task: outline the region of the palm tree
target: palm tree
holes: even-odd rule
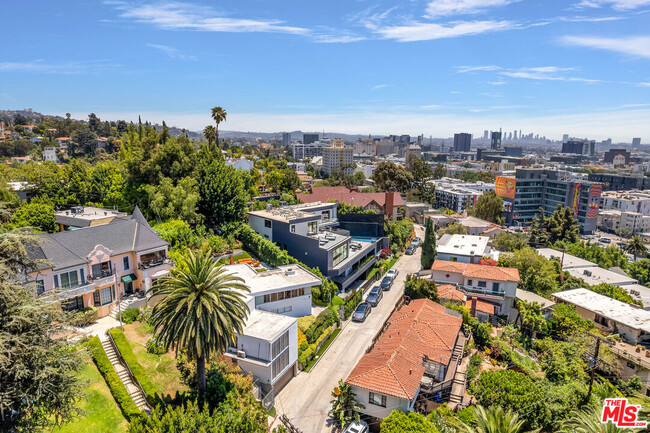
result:
[[[641,237],[635,235],[625,244],[624,249],[627,252],[633,255],[635,262],[637,257],[638,256],[643,256],[647,254],[648,250]]]
[[[358,410],[366,407],[362,404],[357,402],[356,398],[356,394],[352,391],[351,387],[342,380],[339,380],[338,386],[334,388],[331,394],[333,398],[330,403],[331,403],[332,407],[328,414],[332,417],[336,426],[341,429],[351,422],[360,420],[360,415]]]
[[[216,129],[213,125],[209,125],[204,128],[203,132],[204,136],[208,142],[208,147],[211,147],[212,143],[215,142],[216,138]]]
[[[606,424],[601,423],[601,416],[602,408],[594,406],[587,406],[581,410],[572,412],[571,416],[562,423],[560,432],[565,433],[633,433],[640,432],[640,429],[622,428],[618,427],[610,421]]]
[[[243,280],[228,273],[223,266],[215,265],[211,251],[203,252],[189,251],[180,258],[171,276],[163,278],[161,282],[151,289],[152,296],[160,295],[164,297],[152,310],[152,323],[156,337],[166,347],[175,346],[177,353],[180,349],[186,351],[189,357],[197,361],[197,383],[199,400],[206,390],[205,362],[218,353],[226,350],[234,341],[235,333],[241,333],[249,310],[244,298],[249,289],[243,284]]]
[[[216,124],[216,141],[217,147],[219,144],[219,139],[218,128],[220,123],[224,121],[226,121],[227,113],[222,107],[216,106],[218,107],[213,107],[211,110],[211,115],[214,120]]]
[[[523,419],[519,419],[518,415],[510,410],[504,412],[503,408],[493,406],[486,410],[484,407],[479,405],[474,410],[477,426],[473,427],[463,424],[460,431],[463,433],[524,433],[522,429],[525,422]],[[538,432],[539,429],[527,432],[528,433]]]

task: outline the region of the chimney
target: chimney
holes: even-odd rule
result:
[[[385,193],[385,203],[384,210],[389,219],[392,220],[394,219],[394,211],[393,213],[394,207],[394,193],[390,191],[389,191]]]
[[[471,305],[470,312],[472,317],[476,317],[476,309],[477,299],[476,297],[472,297],[471,300]]]

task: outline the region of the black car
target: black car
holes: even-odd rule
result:
[[[371,289],[371,290],[366,299],[366,302],[370,304],[374,307],[378,305],[380,301],[383,297],[383,292],[381,288],[382,287],[376,286]]]
[[[384,277],[381,282],[380,285],[381,289],[382,289],[385,291],[390,290],[391,287],[393,283],[393,279],[390,277]]]
[[[363,322],[370,313],[372,306],[368,303],[364,302],[364,303],[359,304],[352,316],[352,321]]]
[[[408,246],[405,252],[406,255],[413,255],[415,253],[416,247],[412,244]]]

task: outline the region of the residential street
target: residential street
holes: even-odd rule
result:
[[[394,267],[399,273],[390,291],[384,292],[384,297],[378,306],[374,308],[366,321],[361,323],[349,322],[314,369],[309,373],[302,372],[291,380],[275,398],[275,406],[278,414],[286,414],[293,424],[305,433],[331,432],[332,427],[328,425],[328,412],[330,408],[331,392],[340,379],[345,379],[365,352],[374,337],[392,311],[397,301],[403,292],[406,275],[420,270],[420,262],[421,248],[418,248],[415,254],[410,256],[404,255],[396,263]],[[423,227],[416,225],[416,235],[423,239],[424,235]]]

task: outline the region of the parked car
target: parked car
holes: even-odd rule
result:
[[[406,255],[413,255],[415,252],[416,246],[415,248],[412,244],[408,246],[405,252]]]
[[[363,302],[358,305],[356,310],[355,311],[352,316],[352,321],[363,322],[367,317],[370,313],[371,309],[372,308],[370,304],[366,302]]]
[[[393,283],[393,278],[387,276],[383,278],[380,284],[380,287],[385,291],[391,290],[390,289]]]
[[[346,427],[343,433],[367,433],[369,430],[368,424],[365,421],[361,420],[358,422],[353,422]]]
[[[370,306],[376,307],[379,303],[383,297],[383,290],[378,286],[374,286],[370,291],[366,299],[367,304],[368,303],[372,305]]]
[[[611,238],[605,237],[601,237],[599,240],[599,242],[603,243],[607,243],[608,244],[612,242]]]
[[[420,237],[416,237],[412,240],[411,244],[415,244],[416,246],[416,247],[420,245],[422,240],[421,239]]]
[[[393,279],[398,275],[399,271],[397,269],[391,268],[393,269],[388,270],[386,274],[386,276],[393,278]]]

